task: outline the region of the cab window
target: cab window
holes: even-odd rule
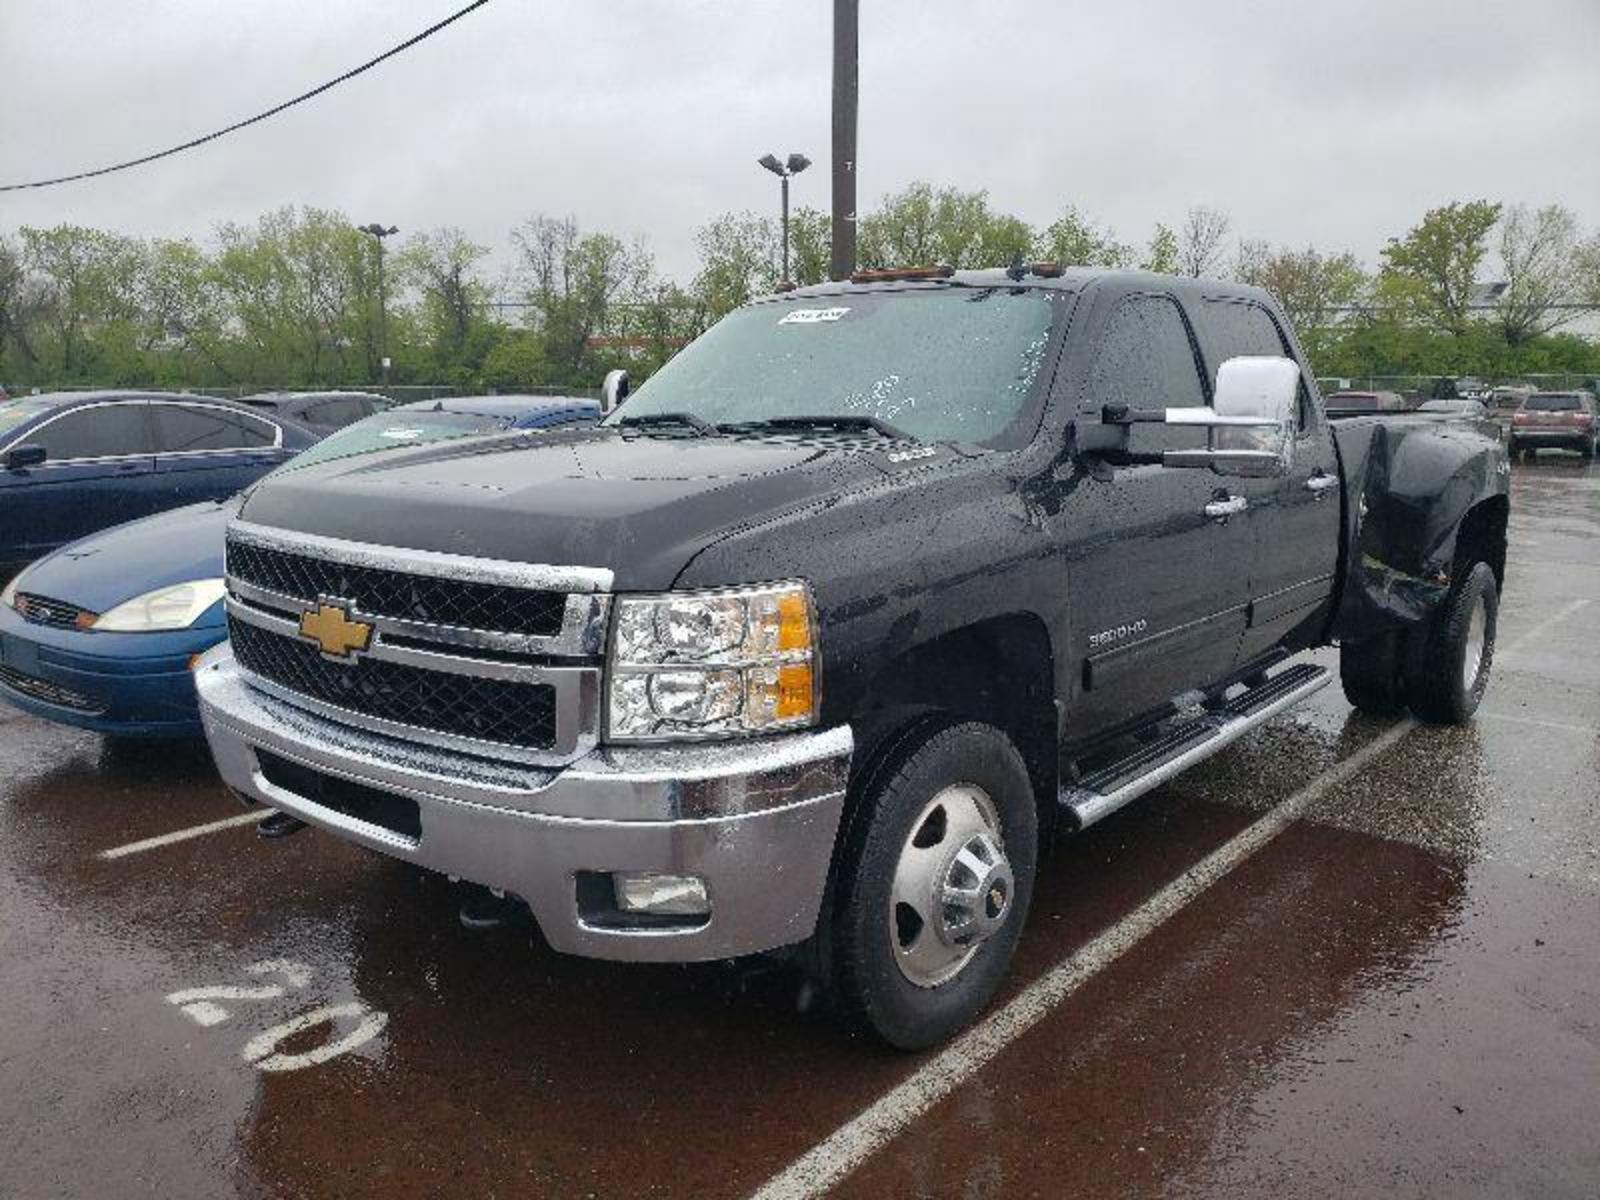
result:
[[[1122,302],[1114,312],[1101,337],[1098,353],[1089,375],[1085,407],[1098,412],[1104,405],[1123,404],[1136,408],[1199,407],[1209,403],[1196,354],[1185,319],[1175,301],[1163,296],[1134,296]],[[1130,427],[1129,452],[1136,454],[1153,454],[1170,450],[1207,448],[1207,431],[1200,427],[1137,424]]]

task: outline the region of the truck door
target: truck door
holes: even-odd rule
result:
[[[1107,476],[1075,475],[1075,489],[1062,506],[1071,628],[1066,644],[1082,666],[1068,737],[1086,736],[1154,709],[1176,695],[1218,681],[1232,670],[1244,625],[1252,544],[1239,486],[1207,470],[1169,468],[1155,464],[1116,466]],[[1140,293],[1115,301],[1098,328],[1091,319],[1089,360],[1076,405],[1083,420],[1095,420],[1104,405],[1120,403],[1139,408],[1186,407],[1208,404],[1198,353],[1183,313],[1171,295]],[[1129,448],[1136,453],[1205,446],[1205,431],[1194,428],[1133,425]]]
[[[1342,532],[1339,468],[1327,419],[1302,370],[1292,469],[1286,477],[1237,481],[1248,502],[1247,521],[1253,543],[1247,619],[1240,649],[1241,665],[1280,647],[1294,652],[1315,643],[1326,618],[1332,594]],[[1212,376],[1225,358],[1242,355],[1277,355],[1297,357],[1285,330],[1265,307],[1247,298],[1214,296],[1202,299],[1194,316]]]

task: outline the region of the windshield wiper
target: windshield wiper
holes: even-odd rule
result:
[[[663,412],[621,417],[617,423],[619,428],[629,427],[636,428],[663,427],[684,428],[692,431],[699,437],[716,436],[720,431],[718,427],[694,414],[686,412]]]
[[[889,439],[912,441],[917,440],[913,435],[887,422],[873,416],[840,414],[836,415],[809,415],[777,417],[722,425],[717,427],[725,432],[752,429],[786,429],[803,430],[830,429],[846,432],[872,432]]]

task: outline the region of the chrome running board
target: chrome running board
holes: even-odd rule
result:
[[[1303,663],[1287,669],[1215,709],[1171,723],[1165,733],[1122,758],[1060,789],[1057,801],[1074,828],[1084,829],[1167,781],[1328,685],[1334,676],[1328,668]]]

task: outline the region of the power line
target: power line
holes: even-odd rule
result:
[[[0,192],[41,188],[104,175],[141,165],[194,148],[271,117],[333,88],[363,73],[419,43],[488,2],[488,0],[475,0],[459,11],[385,52],[355,68],[315,88],[256,115],[190,141],[134,159],[96,169],[44,180],[0,186]]]

